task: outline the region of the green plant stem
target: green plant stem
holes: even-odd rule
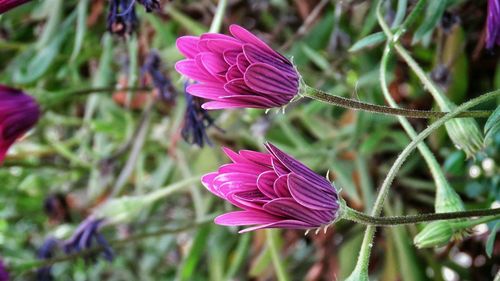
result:
[[[380,215],[382,209],[390,187],[399,170],[406,159],[410,154],[418,145],[422,141],[434,131],[459,113],[487,100],[500,96],[500,90],[497,90],[473,99],[461,105],[432,124],[418,135],[402,152],[398,157],[391,168],[383,182],[376,199],[371,215],[375,217]],[[373,240],[376,228],[375,226],[368,226],[365,232],[360,252],[356,266],[355,272],[367,272],[368,270],[369,259],[371,251],[371,247]]]
[[[130,236],[124,239],[111,240],[109,244],[113,249],[121,248],[131,243],[138,242],[148,238],[183,232],[197,227],[212,221],[213,217],[210,216],[181,227],[176,228],[168,227],[162,228],[158,230],[150,232],[146,232]],[[69,261],[97,253],[103,250],[103,246],[96,246],[89,249],[86,249],[76,253],[61,256],[50,259],[33,261],[26,265],[28,263],[21,263],[10,267],[15,271],[19,271],[15,268],[22,268],[22,271],[26,271],[34,269],[54,265],[52,264]]]
[[[212,33],[216,33],[220,32],[221,27],[225,12],[227,4],[227,0],[219,0],[216,12],[212,21],[209,32]]]
[[[433,213],[429,214],[424,214],[405,216],[380,217],[368,215],[347,207],[342,211],[346,212],[341,216],[345,219],[350,220],[367,225],[378,226],[390,226],[411,224],[441,220],[450,220],[454,219],[475,217],[494,216],[500,215],[500,208],[490,209],[473,210],[460,212]]]
[[[279,252],[279,248],[277,238],[276,236],[279,234],[279,230],[273,229],[265,229],[266,233],[267,243],[270,251],[273,264],[276,272],[277,278],[277,280],[282,281],[288,281],[289,279],[287,274],[285,268],[283,261],[281,259]]]
[[[302,95],[307,97],[313,99],[333,105],[356,110],[362,110],[381,114],[403,116],[411,118],[437,118],[445,116],[448,112],[425,111],[408,109],[396,108],[362,102],[357,100],[334,95],[312,87],[305,85]],[[464,112],[455,117],[488,117],[492,112],[490,111],[470,111],[468,112]]]

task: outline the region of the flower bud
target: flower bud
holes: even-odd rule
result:
[[[459,212],[465,210],[463,202],[459,196],[451,186],[448,185],[437,188],[435,202],[435,213],[455,212]]]
[[[453,230],[451,224],[446,221],[437,221],[427,224],[414,238],[414,244],[419,248],[438,247],[443,246],[450,242],[452,238],[453,234]]]
[[[484,147],[483,135],[479,129],[477,122],[471,118],[455,118],[445,123],[446,129],[450,138],[457,147],[462,150],[466,153],[467,157],[473,156]]]

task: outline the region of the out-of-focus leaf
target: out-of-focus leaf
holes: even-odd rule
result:
[[[182,265],[178,269],[178,275],[180,280],[193,280],[193,276],[196,270],[198,263],[203,255],[206,244],[209,236],[211,225],[207,225],[198,229],[188,254]]]
[[[394,28],[396,28],[402,23],[406,13],[407,8],[408,0],[398,0],[397,9],[395,17],[393,22],[391,26]]]
[[[89,1],[90,0],[81,0],[83,1],[79,1],[77,8],[77,24],[76,28],[75,41],[73,51],[71,55],[70,61],[73,62],[75,61],[79,54],[83,43],[83,39],[84,39],[87,27],[86,23],[87,17],[87,12]]]
[[[330,68],[330,63],[326,60],[324,56],[323,56],[318,52],[311,48],[307,45],[305,44],[301,44],[302,50],[303,50],[305,55],[318,67],[322,70],[327,72]]]
[[[463,175],[465,167],[466,156],[464,152],[461,150],[457,150],[450,154],[445,161],[444,166],[444,170],[447,172],[457,176],[462,175]]]
[[[448,0],[440,0],[438,1],[428,1],[428,4],[426,12],[425,17],[421,24],[414,34],[412,41],[413,44],[420,41],[432,31],[436,27],[444,12],[448,4]]]
[[[377,32],[372,34],[371,34],[361,39],[356,42],[349,48],[349,52],[356,52],[366,48],[370,48],[378,45],[384,42],[387,38],[384,32]]]
[[[488,237],[485,247],[486,252],[488,257],[491,258],[492,256],[495,240],[497,233],[500,228],[500,221],[497,221],[491,231]]]
[[[340,247],[337,253],[339,262],[340,264],[339,280],[344,280],[350,275],[354,268],[356,263],[357,257],[357,253],[358,253],[362,243],[363,237],[362,231],[356,231],[355,234],[349,237],[340,244]]]
[[[491,143],[496,135],[500,133],[500,106],[497,106],[497,107],[493,113],[488,119],[484,127],[485,139],[485,143]]]

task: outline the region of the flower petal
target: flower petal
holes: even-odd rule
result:
[[[270,65],[262,63],[254,63],[249,66],[244,74],[245,83],[252,89],[256,91],[276,96],[282,98],[286,103],[298,93],[298,83],[287,77],[277,69]]]
[[[278,197],[275,192],[273,187],[274,183],[278,177],[274,172],[275,171],[267,171],[260,174],[257,179],[257,186],[260,191],[265,195],[273,199]]]
[[[189,59],[193,59],[199,52],[198,45],[200,38],[195,36],[182,36],[176,40],[176,44],[177,48],[185,57]]]
[[[209,73],[204,70],[201,70],[198,65],[194,59],[189,59],[185,60],[181,60],[175,64],[175,69],[180,73],[187,77],[197,81],[206,82],[212,82],[214,79]]]
[[[316,185],[312,182],[294,173],[290,173],[288,177],[288,186],[291,194],[296,201],[302,205],[312,209],[321,210],[337,210],[339,207],[337,198],[336,194],[330,192],[326,192],[322,187]]]
[[[314,228],[314,226],[301,221],[295,220],[283,220],[276,222],[257,226],[244,229],[238,232],[240,233],[244,233],[261,229],[272,228],[296,229],[309,229]]]
[[[250,225],[261,224],[266,224],[276,222],[280,220],[280,219],[264,212],[255,211],[251,210],[247,210],[243,211],[236,211],[224,214],[216,217],[214,221],[216,224],[230,226]]]
[[[186,89],[187,92],[192,95],[195,96],[207,99],[216,100],[220,100],[220,96],[221,97],[228,94],[225,92],[222,84],[212,83],[208,83],[204,84],[197,84],[189,85]]]
[[[297,202],[291,198],[278,198],[270,201],[263,206],[264,210],[272,214],[280,217],[292,219],[302,221],[311,225],[318,227],[325,224],[329,223],[331,218],[333,218],[333,211],[329,210],[330,214],[324,211],[318,211],[307,208]]]
[[[280,197],[286,198],[287,197],[292,197],[288,187],[288,174],[286,175],[280,175],[274,183],[273,188],[276,194]]]
[[[280,55],[275,52],[271,52],[264,50],[260,49],[254,45],[250,44],[244,44],[243,47],[243,52],[250,64],[257,63],[262,63],[270,65],[281,71],[281,73],[287,77],[292,80],[298,81],[298,74],[289,60]]]

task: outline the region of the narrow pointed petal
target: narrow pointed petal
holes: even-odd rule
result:
[[[199,37],[193,36],[182,36],[176,40],[176,45],[178,50],[185,56],[190,59],[193,59],[199,52],[199,50],[197,46],[199,41]]]
[[[219,216],[215,218],[214,222],[219,225],[234,226],[248,225],[263,224],[273,223],[279,221],[279,218],[268,214],[264,212],[260,212],[249,210],[244,211],[237,211],[224,214]]]
[[[244,229],[238,232],[239,234],[244,233],[261,229],[273,228],[292,229],[308,229],[315,228],[316,226],[297,220],[282,220],[277,222],[261,225],[256,226]]]
[[[288,186],[291,194],[296,201],[302,205],[312,209],[319,210],[331,210],[338,209],[337,197],[333,193],[327,192],[322,188],[309,181],[303,177],[298,175],[294,173],[290,173],[288,177]]]
[[[260,191],[268,197],[273,199],[278,197],[274,190],[273,185],[274,187],[274,183],[278,177],[277,176],[273,171],[268,171],[260,174],[257,180],[257,186]]]
[[[333,216],[333,211],[330,217],[325,216],[325,212],[316,211],[303,206],[290,198],[278,198],[270,201],[263,206],[263,209],[270,213],[280,217],[288,218],[292,218],[296,220],[299,220],[311,225],[318,225],[316,226],[327,224]]]
[[[292,98],[298,93],[298,83],[285,76],[273,66],[261,63],[254,63],[249,66],[244,74],[245,83],[253,90],[271,95],[280,96],[284,99],[284,103],[288,102]]]

